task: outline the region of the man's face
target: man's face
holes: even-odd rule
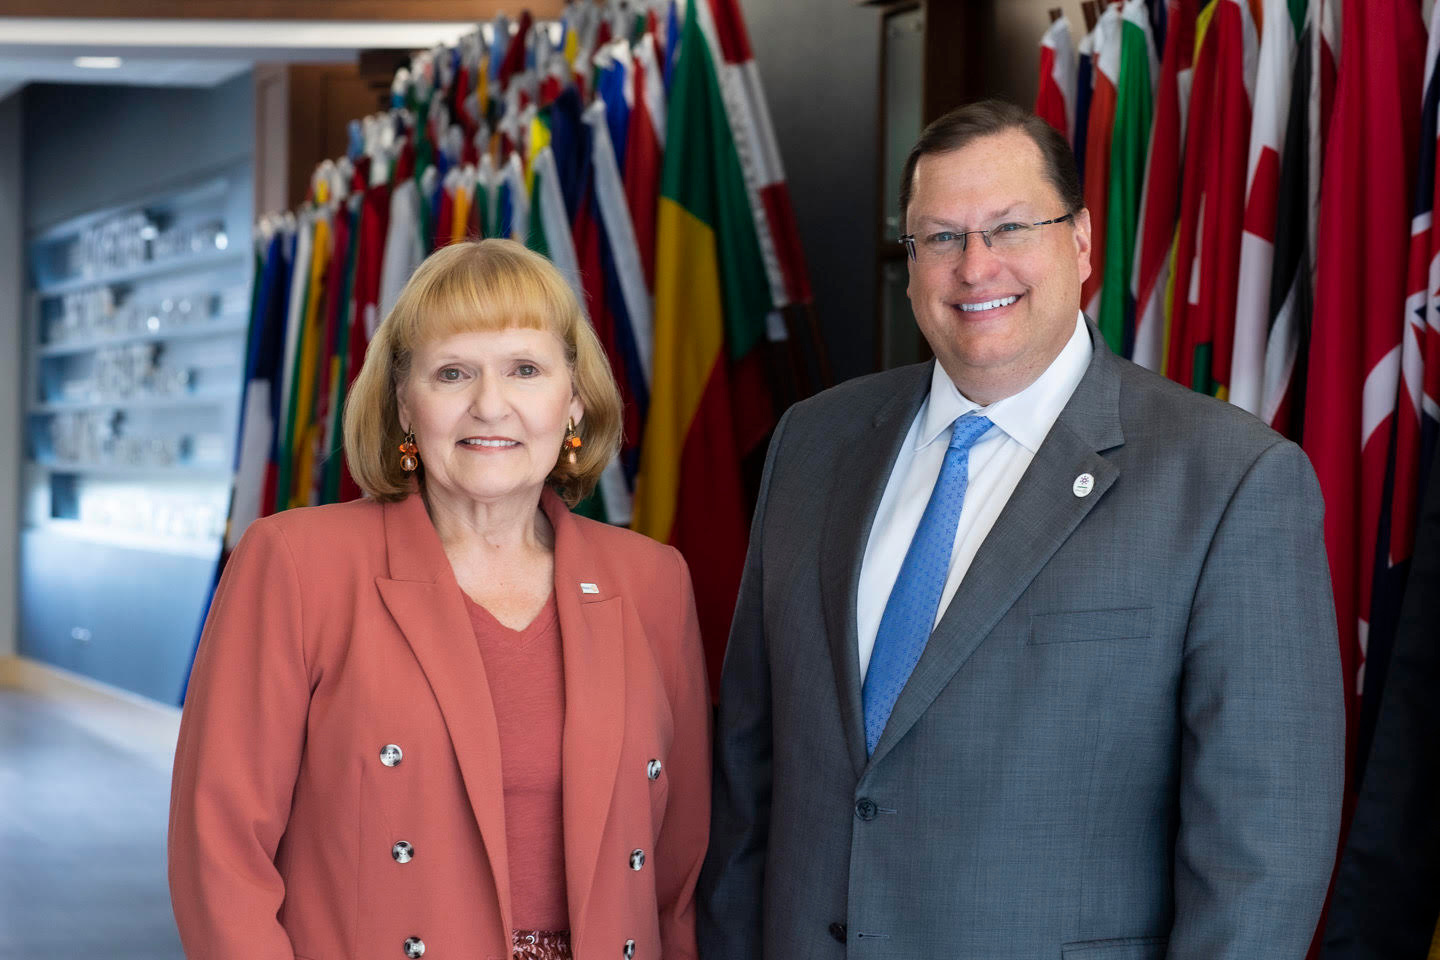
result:
[[[946,243],[951,255],[910,261],[908,295],[919,327],[948,375],[968,398],[984,405],[1023,390],[1047,368],[1074,332],[1082,282],[1090,273],[1090,224],[1088,211],[1081,210],[1072,222],[1031,228],[1020,247],[988,249],[980,234],[969,236],[963,254],[955,242]],[[977,140],[956,151],[923,156],[916,164],[906,226],[920,247],[927,238],[1014,223],[1027,225],[1066,214],[1058,193],[1045,177],[1040,148],[1021,130],[1009,130]]]

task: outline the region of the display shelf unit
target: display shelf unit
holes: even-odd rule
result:
[[[247,333],[249,325],[248,317],[228,318],[198,326],[166,330],[148,331],[108,336],[80,342],[64,342],[39,346],[36,351],[40,357],[50,357],[89,352],[99,348],[139,343],[220,337]]]
[[[220,553],[231,493],[246,349],[253,264],[251,233],[254,193],[249,162],[223,168],[163,191],[49,227],[28,238],[31,286],[27,308],[21,573],[21,652],[163,701],[177,703]]]

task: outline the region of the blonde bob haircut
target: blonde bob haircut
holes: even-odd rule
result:
[[[489,239],[450,244],[428,257],[409,280],[368,346],[364,363],[348,393],[344,416],[344,450],[351,475],[367,494],[378,502],[400,500],[417,488],[413,476],[423,485],[424,462],[414,476],[401,470],[398,447],[404,436],[398,413],[398,389],[408,376],[415,349],[422,344],[460,333],[517,328],[549,330],[561,339],[573,384],[585,411],[576,431],[583,441],[574,466],[564,461],[556,450],[556,466],[547,480],[572,508],[592,492],[606,464],[618,453],[622,432],[622,402],[604,350],[567,281],[547,259],[511,240]]]

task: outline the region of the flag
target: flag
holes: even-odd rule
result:
[[[1098,22],[1096,27],[1084,36],[1077,48],[1077,69],[1075,127],[1073,141],[1073,150],[1081,183],[1085,182],[1086,171],[1085,164],[1088,147],[1088,135],[1089,119],[1094,87],[1094,49],[1098,31]]]
[[[349,334],[345,347],[345,383],[352,383],[362,367],[369,342],[381,319],[377,309],[381,277],[381,264],[388,227],[392,171],[389,164],[375,158],[363,158],[364,163],[357,163],[357,178],[365,185],[359,221]],[[338,500],[345,501],[359,498],[363,493],[346,466],[342,471]],[[398,182],[407,172],[402,165],[393,170]],[[418,127],[415,136],[424,138]]]
[[[420,207],[421,202],[419,185],[414,177],[400,174],[400,169],[408,170],[410,163],[397,162],[396,183],[391,193],[387,233],[383,245],[377,311],[382,318],[392,310],[403,288],[425,257],[425,247],[421,232]],[[407,143],[402,146],[402,152],[413,152],[413,146]]]
[[[241,404],[241,415],[234,461],[235,478],[225,540],[225,551],[232,550],[252,521],[269,512],[261,501],[274,444],[286,318],[283,306],[285,295],[285,235],[283,230],[272,226],[262,230],[258,239],[265,249],[256,270],[256,285],[247,340],[246,375]]]
[[[1049,26],[1041,41],[1040,76],[1034,112],[1048,122],[1073,144],[1075,117],[1076,54],[1068,19],[1062,15]]]
[[[1132,355],[1135,335],[1135,310],[1131,282],[1142,191],[1158,68],[1145,0],[1127,0],[1123,9],[1120,39],[1120,65],[1115,118],[1111,142],[1103,285],[1105,290],[1096,319],[1100,330],[1113,352],[1128,357]]]
[[[276,479],[271,510],[277,512],[289,508],[293,477],[294,411],[296,403],[300,359],[302,355],[310,275],[313,263],[313,247],[315,232],[315,215],[313,209],[301,212],[297,223],[295,252],[291,265],[291,279],[286,324],[286,340],[282,371],[281,405],[282,420],[277,424]]]
[[[654,291],[655,225],[666,120],[665,90],[653,33],[647,33],[636,48],[633,66],[633,99],[623,171],[624,187],[647,290]]]
[[[1264,377],[1266,346],[1275,321],[1270,298],[1274,261],[1281,167],[1297,42],[1303,26],[1303,6],[1294,9],[1287,0],[1265,0],[1263,33],[1260,44],[1247,167],[1247,185],[1230,378],[1229,401],[1256,415],[1263,415]]]
[[[579,268],[570,229],[570,222],[560,184],[553,153],[548,143],[536,156],[532,165],[532,186],[531,209],[535,212],[529,219],[527,246],[550,259],[578,297],[583,298]]]
[[[1319,166],[1311,160],[1319,154],[1320,133],[1311,120],[1311,104],[1318,86],[1316,69],[1318,17],[1321,0],[1309,0],[1303,14],[1303,28],[1297,47],[1289,96],[1279,178],[1272,272],[1268,301],[1269,326],[1266,334],[1263,374],[1258,417],[1297,443],[1302,438],[1305,368],[1313,306],[1313,241],[1319,206],[1313,202],[1311,171]]]
[[[587,160],[582,204],[575,223],[590,314],[620,388],[624,431],[620,457],[610,463],[599,481],[606,520],[626,525],[633,519],[633,488],[639,465],[639,442],[649,401],[648,374],[651,345],[651,304],[628,215],[615,149],[609,138],[608,104],[599,96],[581,115],[586,129]]]
[[[1186,117],[1193,73],[1194,41],[1198,0],[1169,0],[1165,48],[1160,71],[1135,246],[1135,259],[1132,275],[1132,293],[1136,309],[1133,361],[1149,369],[1159,372],[1170,301],[1168,294],[1176,225],[1179,214],[1182,158],[1186,141]]]
[[[1395,413],[1406,306],[1406,279],[1397,266],[1407,262],[1415,165],[1419,147],[1420,96],[1425,50],[1418,5],[1408,0],[1347,0],[1344,8],[1342,51],[1325,157],[1320,216],[1316,299],[1308,367],[1308,382],[1324,388],[1307,390],[1303,445],[1316,470],[1325,500],[1326,545],[1334,590],[1352,758],[1364,672],[1383,493]]]
[[[1424,79],[1419,89],[1422,98],[1411,206],[1407,292],[1399,329],[1399,400],[1394,405],[1376,542],[1364,654],[1363,675],[1355,754],[1355,781],[1363,780],[1392,654],[1415,538],[1423,450],[1427,433],[1433,437],[1435,427],[1433,391],[1429,412],[1425,408],[1427,343],[1432,304],[1440,281],[1440,257],[1433,220],[1436,196],[1437,110],[1440,106],[1440,80],[1434,73],[1440,38],[1432,34],[1425,58]],[[1433,364],[1428,374],[1434,378]]]
[[[1205,393],[1227,398],[1245,195],[1244,188],[1258,41],[1247,0],[1213,0],[1197,26],[1198,48],[1188,122],[1192,136],[1187,137],[1180,225],[1177,239],[1174,294],[1165,372],[1170,378]]]
[[[702,29],[709,44],[726,115],[744,179],[762,259],[771,290],[772,309],[776,311],[789,304],[810,302],[811,290],[789,192],[759,72],[737,0],[710,0],[698,8]],[[777,313],[771,313],[769,325],[770,339],[785,339],[785,328]]]
[[[694,572],[696,595],[712,684],[716,679],[746,551],[749,508],[742,483],[730,388],[730,367],[765,339],[766,316],[773,304],[745,182],[710,47],[701,29],[698,0],[687,0],[687,14],[672,86],[658,216],[653,387],[635,499],[634,529],[680,548]]]
[[[1121,15],[1119,7],[1108,6],[1096,26],[1093,57],[1094,88],[1089,111],[1084,180],[1084,200],[1091,217],[1091,273],[1082,286],[1082,307],[1092,318],[1098,316],[1105,276],[1107,214],[1109,210],[1110,156],[1117,100],[1121,53]]]

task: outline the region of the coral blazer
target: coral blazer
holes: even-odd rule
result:
[[[329,960],[404,957],[422,940],[426,960],[505,960],[511,953],[510,857],[525,854],[507,850],[500,751],[492,700],[462,593],[419,495],[397,503],[363,501],[287,512],[254,523],[235,550],[217,590],[198,652],[182,720],[173,777],[168,854],[171,896],[181,938],[191,960]],[[564,656],[563,833],[572,948],[577,959],[695,958],[693,893],[707,844],[710,786],[709,701],[689,571],[677,551],[639,535],[574,516],[547,490],[541,503],[555,530],[555,585]]]

